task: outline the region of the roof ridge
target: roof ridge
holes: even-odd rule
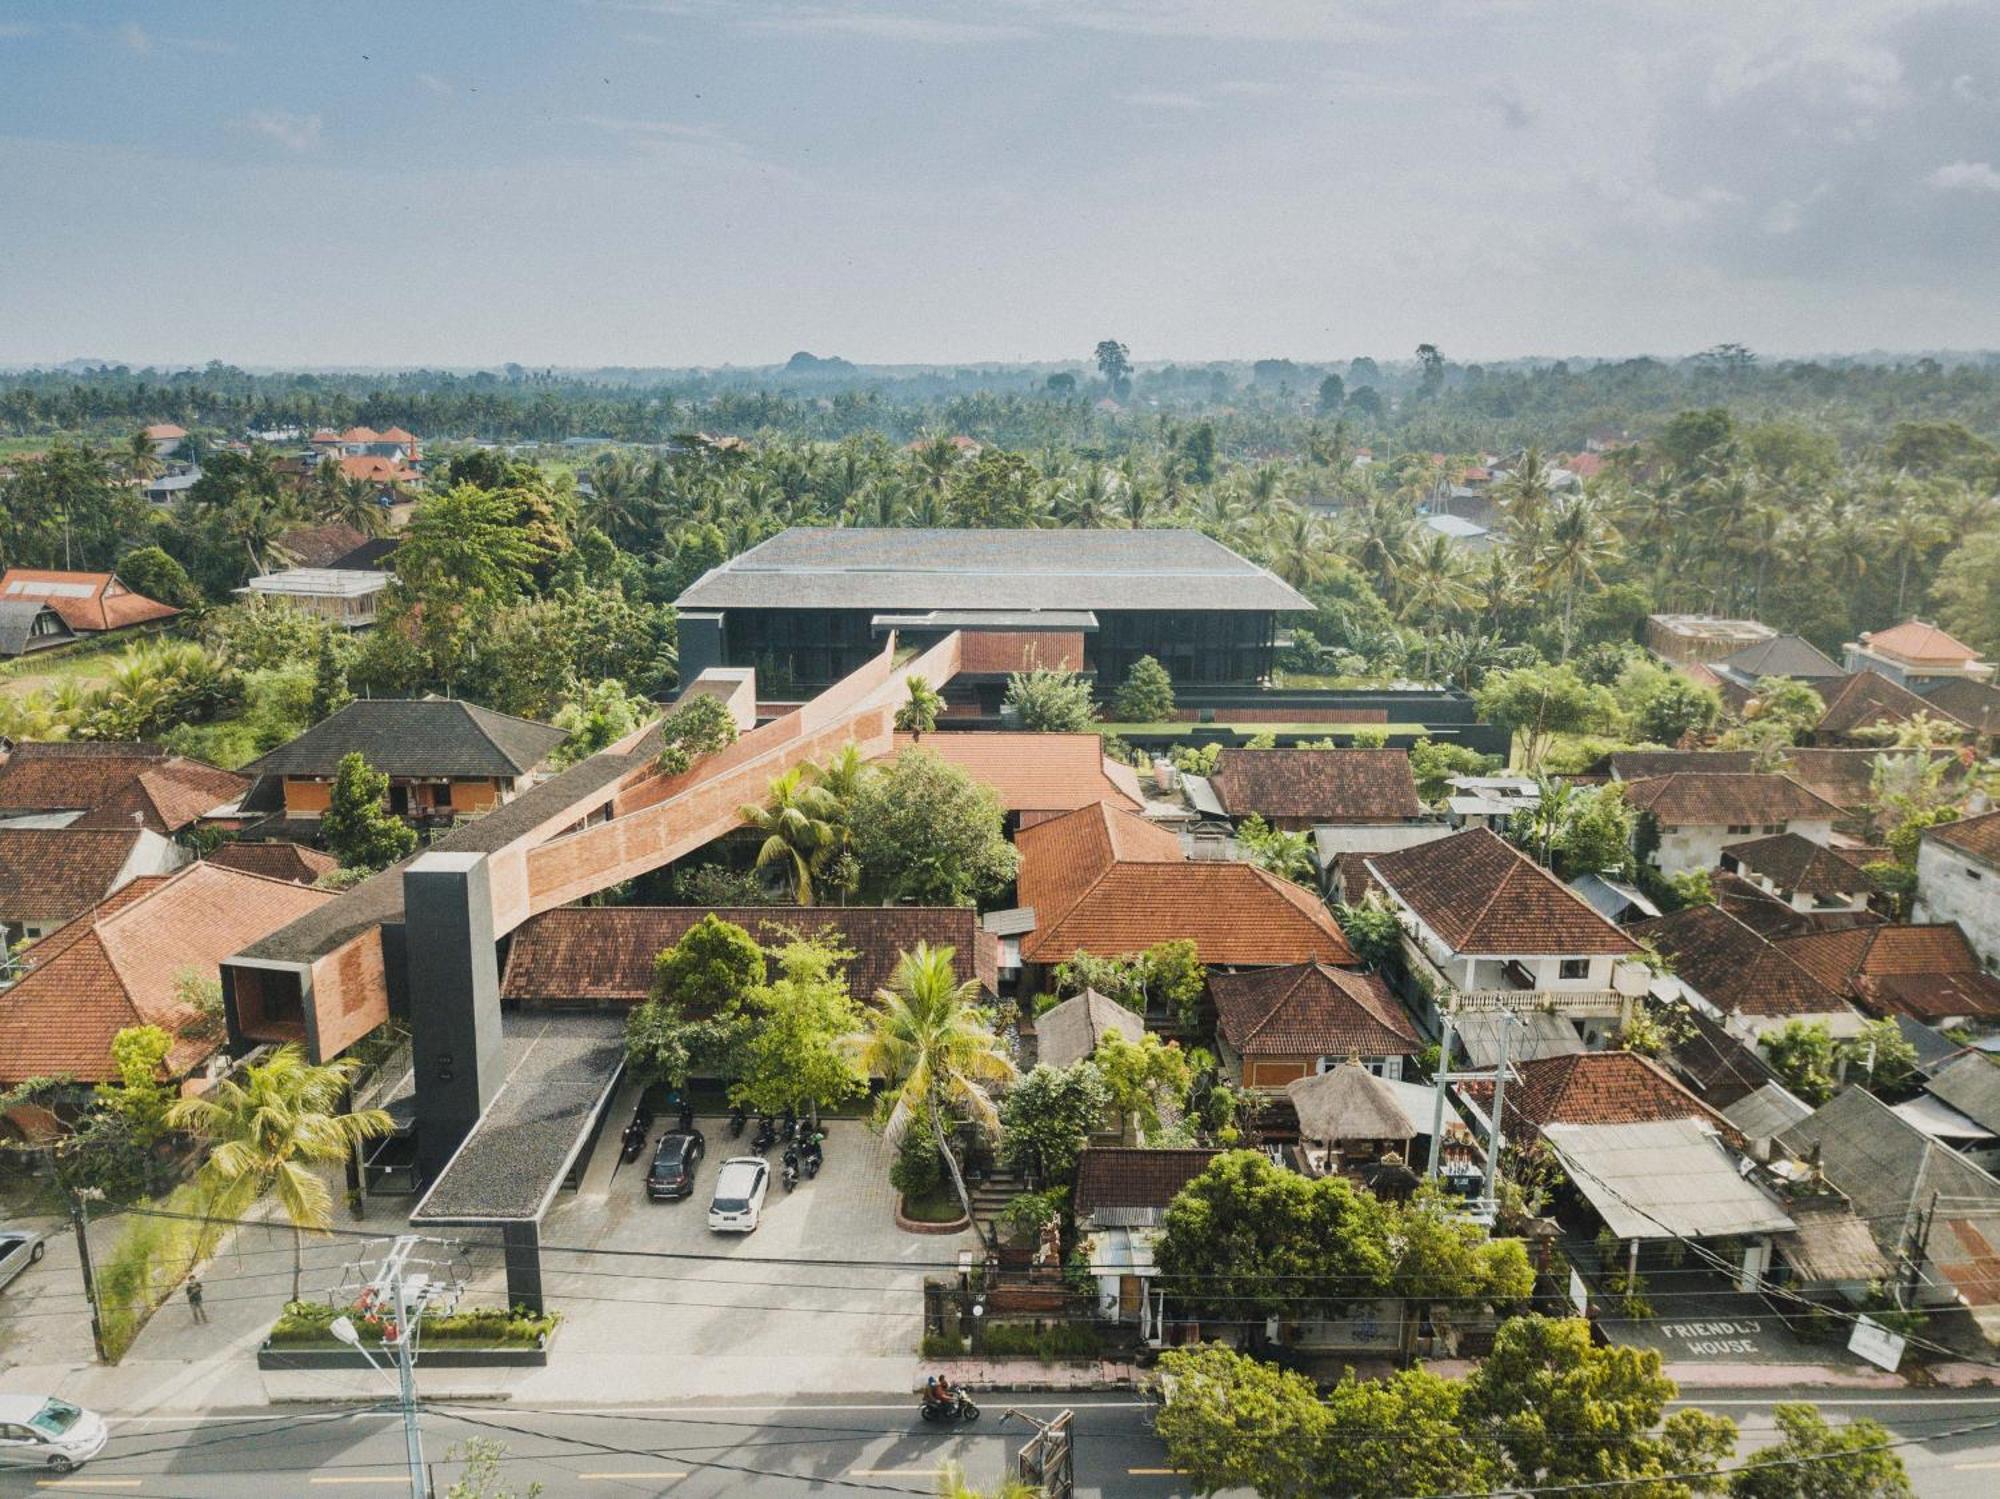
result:
[[[1272,1021],[1286,1002],[1296,994],[1304,982],[1308,971],[1318,963],[1314,962],[1300,966],[1300,971],[1291,984],[1281,988],[1258,1022],[1247,1031],[1244,1038],[1246,1042],[1256,1039]]]

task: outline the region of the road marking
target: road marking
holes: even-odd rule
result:
[[[1937,1397],[1886,1395],[1878,1398],[1814,1398],[1811,1403],[1820,1407],[1895,1407],[1913,1410],[1935,1406],[1977,1405],[1990,1407],[2000,1403],[2000,1395],[1985,1397]],[[1771,1398],[1703,1398],[1698,1395],[1692,1395],[1668,1402],[1671,1406],[1728,1407],[1734,1406],[1760,1408],[1786,1402],[1787,1397],[1782,1395]]]
[[[407,1488],[411,1482],[410,1476],[406,1474],[393,1476],[314,1476],[307,1481],[314,1485],[369,1485],[396,1484]]]
[[[689,1476],[686,1471],[659,1470],[655,1471],[581,1472],[576,1477],[587,1480],[675,1479],[680,1479]]]
[[[69,1478],[35,1480],[37,1488],[119,1489],[140,1487],[144,1480],[137,1478],[106,1478],[73,1477]]]
[[[1137,1476],[1183,1476],[1192,1471],[1168,1467],[1136,1467],[1127,1469],[1128,1475]]]
[[[882,1469],[858,1468],[848,1470],[849,1476],[866,1477],[922,1477],[936,1479],[944,1470],[937,1467],[925,1468]]]
[[[2000,1461],[1989,1461],[1987,1462],[1953,1464],[1955,1471],[1972,1471],[2000,1469]]]

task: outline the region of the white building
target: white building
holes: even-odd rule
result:
[[[1841,809],[1783,775],[1750,773],[1677,773],[1625,782],[1626,800],[1651,823],[1652,837],[1642,829],[1640,846],[1646,860],[1665,875],[1716,868],[1727,846],[1792,832],[1817,845],[1828,845]]]
[[[1957,922],[1987,970],[2000,973],[2000,812],[1992,812],[1927,829],[1920,840],[1914,918],[1918,922]]]

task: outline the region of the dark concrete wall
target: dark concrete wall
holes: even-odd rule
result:
[[[404,871],[406,984],[413,1041],[419,1164],[424,1181],[434,1180],[489,1104],[501,1081],[502,1051],[497,962],[488,871],[483,855],[432,853],[422,856]]]

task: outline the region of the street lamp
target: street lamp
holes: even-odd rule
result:
[[[338,1341],[352,1348],[361,1354],[371,1368],[379,1370],[384,1366],[377,1363],[368,1351],[351,1319],[344,1315],[330,1323],[329,1330]]]

